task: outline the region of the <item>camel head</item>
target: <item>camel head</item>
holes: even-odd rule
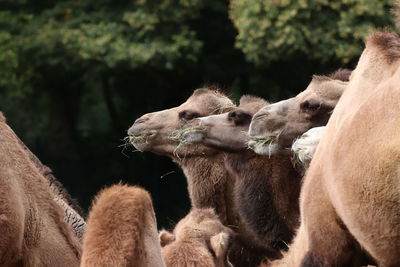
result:
[[[197,244],[201,246],[205,246],[205,250],[210,252],[208,255],[215,264],[214,266],[228,267],[232,266],[229,262],[227,257],[232,241],[234,234],[232,230],[222,224],[213,209],[209,208],[205,208],[199,209],[195,208],[184,218],[177,224],[173,232],[173,233],[163,230],[160,233],[160,243],[162,248],[165,248],[174,243],[179,243],[194,242],[191,244]]]
[[[326,125],[334,108],[346,87],[351,71],[342,69],[328,76],[314,76],[307,89],[296,96],[292,98],[268,105],[258,111],[253,117],[249,131],[249,145],[257,154],[268,155],[285,152],[289,150],[294,140],[302,134],[311,128]]]
[[[325,126],[318,127],[312,128],[299,137],[293,144],[291,149],[294,157],[294,162],[300,163],[301,166],[306,170],[309,166],[313,157],[320,140],[325,130]]]
[[[268,104],[265,100],[260,98],[248,95],[245,95],[241,97],[239,106],[225,113],[221,114],[198,118],[194,120],[186,126],[182,135],[182,142],[187,143],[201,143],[207,146],[214,147],[221,150],[230,151],[239,151],[247,148],[247,132],[253,115],[261,108]]]
[[[195,147],[186,146],[183,148],[180,144],[180,129],[195,118],[217,114],[225,112],[235,106],[230,99],[218,91],[209,89],[196,89],[193,93],[184,103],[176,107],[160,111],[146,114],[137,119],[128,131],[129,140],[139,151],[149,151],[157,154],[169,156],[175,158],[181,156],[185,156],[197,153]]]

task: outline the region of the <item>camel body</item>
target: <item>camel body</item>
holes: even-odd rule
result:
[[[34,165],[13,131],[6,123],[4,117],[0,114],[0,215],[0,229],[2,229],[2,237],[0,241],[0,266],[78,266],[81,252],[81,247],[78,240],[67,223],[63,220],[63,210],[55,201],[47,181]]]

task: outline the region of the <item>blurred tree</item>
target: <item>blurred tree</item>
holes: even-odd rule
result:
[[[185,180],[179,169],[167,159],[148,153],[132,153],[132,148],[120,147],[127,128],[141,114],[178,105],[196,88],[209,84],[218,84],[236,100],[245,92],[258,95],[272,101],[288,97],[304,89],[313,73],[325,73],[345,64],[352,66],[361,51],[361,40],[369,28],[386,25],[391,22],[388,12],[390,1],[322,1],[276,1],[234,0],[230,3],[222,0],[133,0],[100,0],[95,2],[86,0],[0,0],[0,107],[17,133],[40,158],[54,170],[56,175],[73,195],[87,208],[94,194],[102,187],[120,181],[142,185],[152,193],[159,223],[166,227],[187,213],[188,201]]]
[[[362,51],[364,37],[373,29],[377,27],[385,27],[393,24],[392,18],[387,14],[393,3],[393,0],[337,0],[333,1],[323,0],[270,0],[266,1],[256,0],[232,0],[230,4],[230,16],[238,31],[236,46],[242,50],[250,61],[260,64],[267,64],[272,61],[287,60],[300,53],[310,58],[324,62],[335,60],[346,64],[355,60]]]

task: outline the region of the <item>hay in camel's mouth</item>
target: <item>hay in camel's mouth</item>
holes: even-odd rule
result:
[[[265,136],[267,137],[257,138],[250,138],[248,142],[248,144],[249,148],[254,149],[254,147],[262,147],[272,145],[272,144],[277,142],[278,141],[278,137],[276,136]]]
[[[201,125],[194,125],[196,126],[191,126],[185,127],[181,129],[175,131],[170,135],[170,139],[171,139],[178,142],[183,145],[190,144],[194,142],[193,138],[192,137],[193,134],[201,134],[205,132],[207,128]]]
[[[136,135],[131,135],[126,138],[129,138],[129,142],[132,144],[145,143],[147,143],[149,138],[153,137],[156,134],[154,133],[142,133],[144,134]]]
[[[254,152],[260,155],[267,155],[270,157],[278,151],[278,146],[277,144],[279,136],[265,136],[267,137],[257,138],[250,138],[248,142],[248,148],[252,149]]]

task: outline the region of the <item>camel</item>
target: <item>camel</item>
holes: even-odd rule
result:
[[[39,171],[47,180],[55,201],[61,206],[64,211],[64,219],[71,227],[79,241],[82,242],[83,232],[84,234],[86,224],[82,210],[76,201],[70,196],[66,190],[59,181],[55,178],[51,169],[47,166],[42,163],[16,135],[16,137],[20,144],[24,149],[30,159]]]
[[[231,229],[223,225],[220,221],[214,210],[210,208],[204,209],[194,209],[184,218],[178,223],[172,233],[163,230],[160,234],[160,240],[162,248],[162,254],[167,267],[184,266],[188,266],[211,267],[215,266],[228,267],[233,267],[228,258],[228,252],[234,235]]]
[[[241,97],[239,106],[226,113],[195,119],[188,125],[182,140],[185,143],[200,143],[227,152],[225,159],[225,166],[234,178],[234,203],[237,208],[246,228],[250,228],[254,242],[270,246],[279,255],[280,250],[287,249],[287,245],[291,240],[299,224],[299,213],[298,200],[300,189],[301,175],[294,169],[289,155],[274,155],[270,157],[258,155],[247,148],[247,132],[253,115],[261,108],[267,105],[266,101],[257,97],[246,95]]]
[[[312,127],[325,126],[334,108],[346,87],[351,71],[346,69],[340,69],[329,76],[320,76],[314,75],[312,80],[306,90],[292,98],[268,105],[258,111],[254,116],[251,123],[249,131],[249,146],[257,153],[263,155],[268,155],[288,152],[294,140]]]
[[[195,90],[192,95],[180,106],[144,115],[136,120],[128,131],[131,143],[140,151],[150,151],[157,154],[168,156],[182,168],[187,180],[190,199],[193,208],[213,208],[224,225],[234,230],[239,227],[239,213],[234,209],[231,178],[224,166],[224,155],[217,150],[200,145],[180,143],[183,127],[195,118],[226,112],[235,106],[230,99],[221,93],[212,89],[203,88]],[[242,238],[238,238],[237,242],[233,242],[229,258],[234,266],[253,266],[253,262],[259,262],[261,256],[256,252],[251,252],[243,242],[247,242]]]
[[[161,254],[161,249],[157,231],[156,222],[151,198],[148,192],[138,187],[134,187],[118,184],[104,189],[95,197],[88,217],[86,231],[84,235],[81,267],[124,266],[157,267],[161,267],[165,266]]]
[[[299,163],[304,173],[308,168],[314,155],[320,139],[325,131],[326,126],[316,127],[312,128],[303,134],[297,139],[296,139],[291,148],[292,153],[294,158],[294,164]]]
[[[400,96],[399,82],[400,78],[400,38],[397,34],[385,31],[378,31],[366,38],[366,46],[352,75],[346,90],[333,112],[318,146],[310,166],[301,191],[301,225],[296,238],[285,258],[285,265],[274,261],[270,266],[359,266],[362,259],[365,263],[366,254],[371,256],[379,267],[400,266],[400,192],[399,188],[400,180],[399,168],[400,164],[400,118],[398,111]]]
[[[345,93],[335,109],[322,137],[310,166],[303,188],[301,202],[304,230],[309,244],[302,263],[325,261],[332,264],[344,264],[352,261],[353,256],[349,252],[349,248],[355,243],[354,239],[374,258],[379,266],[400,266],[400,192],[399,188],[400,142],[400,118],[398,114],[398,106],[400,99],[400,91],[398,85],[400,77],[400,37],[396,34],[388,32],[376,32],[366,39],[366,46],[352,75]],[[322,231],[325,237],[321,244],[316,245],[320,240]]]
[[[0,112],[0,229],[2,229],[2,236],[0,240],[0,266],[78,266],[81,252],[81,247],[79,241],[63,218],[63,210],[56,202],[47,180],[39,171],[29,157],[26,151],[13,131],[6,123],[4,116]]]
[[[227,252],[230,245],[232,233],[230,229],[222,225],[218,217],[212,209],[194,209],[176,225],[173,233],[164,230],[160,232],[160,239],[157,234],[156,222],[151,198],[148,192],[139,187],[118,184],[102,190],[95,199],[89,215],[87,231],[84,236],[83,251],[81,267],[122,266],[159,267],[193,266],[202,267],[227,267],[231,266],[227,260]]]

